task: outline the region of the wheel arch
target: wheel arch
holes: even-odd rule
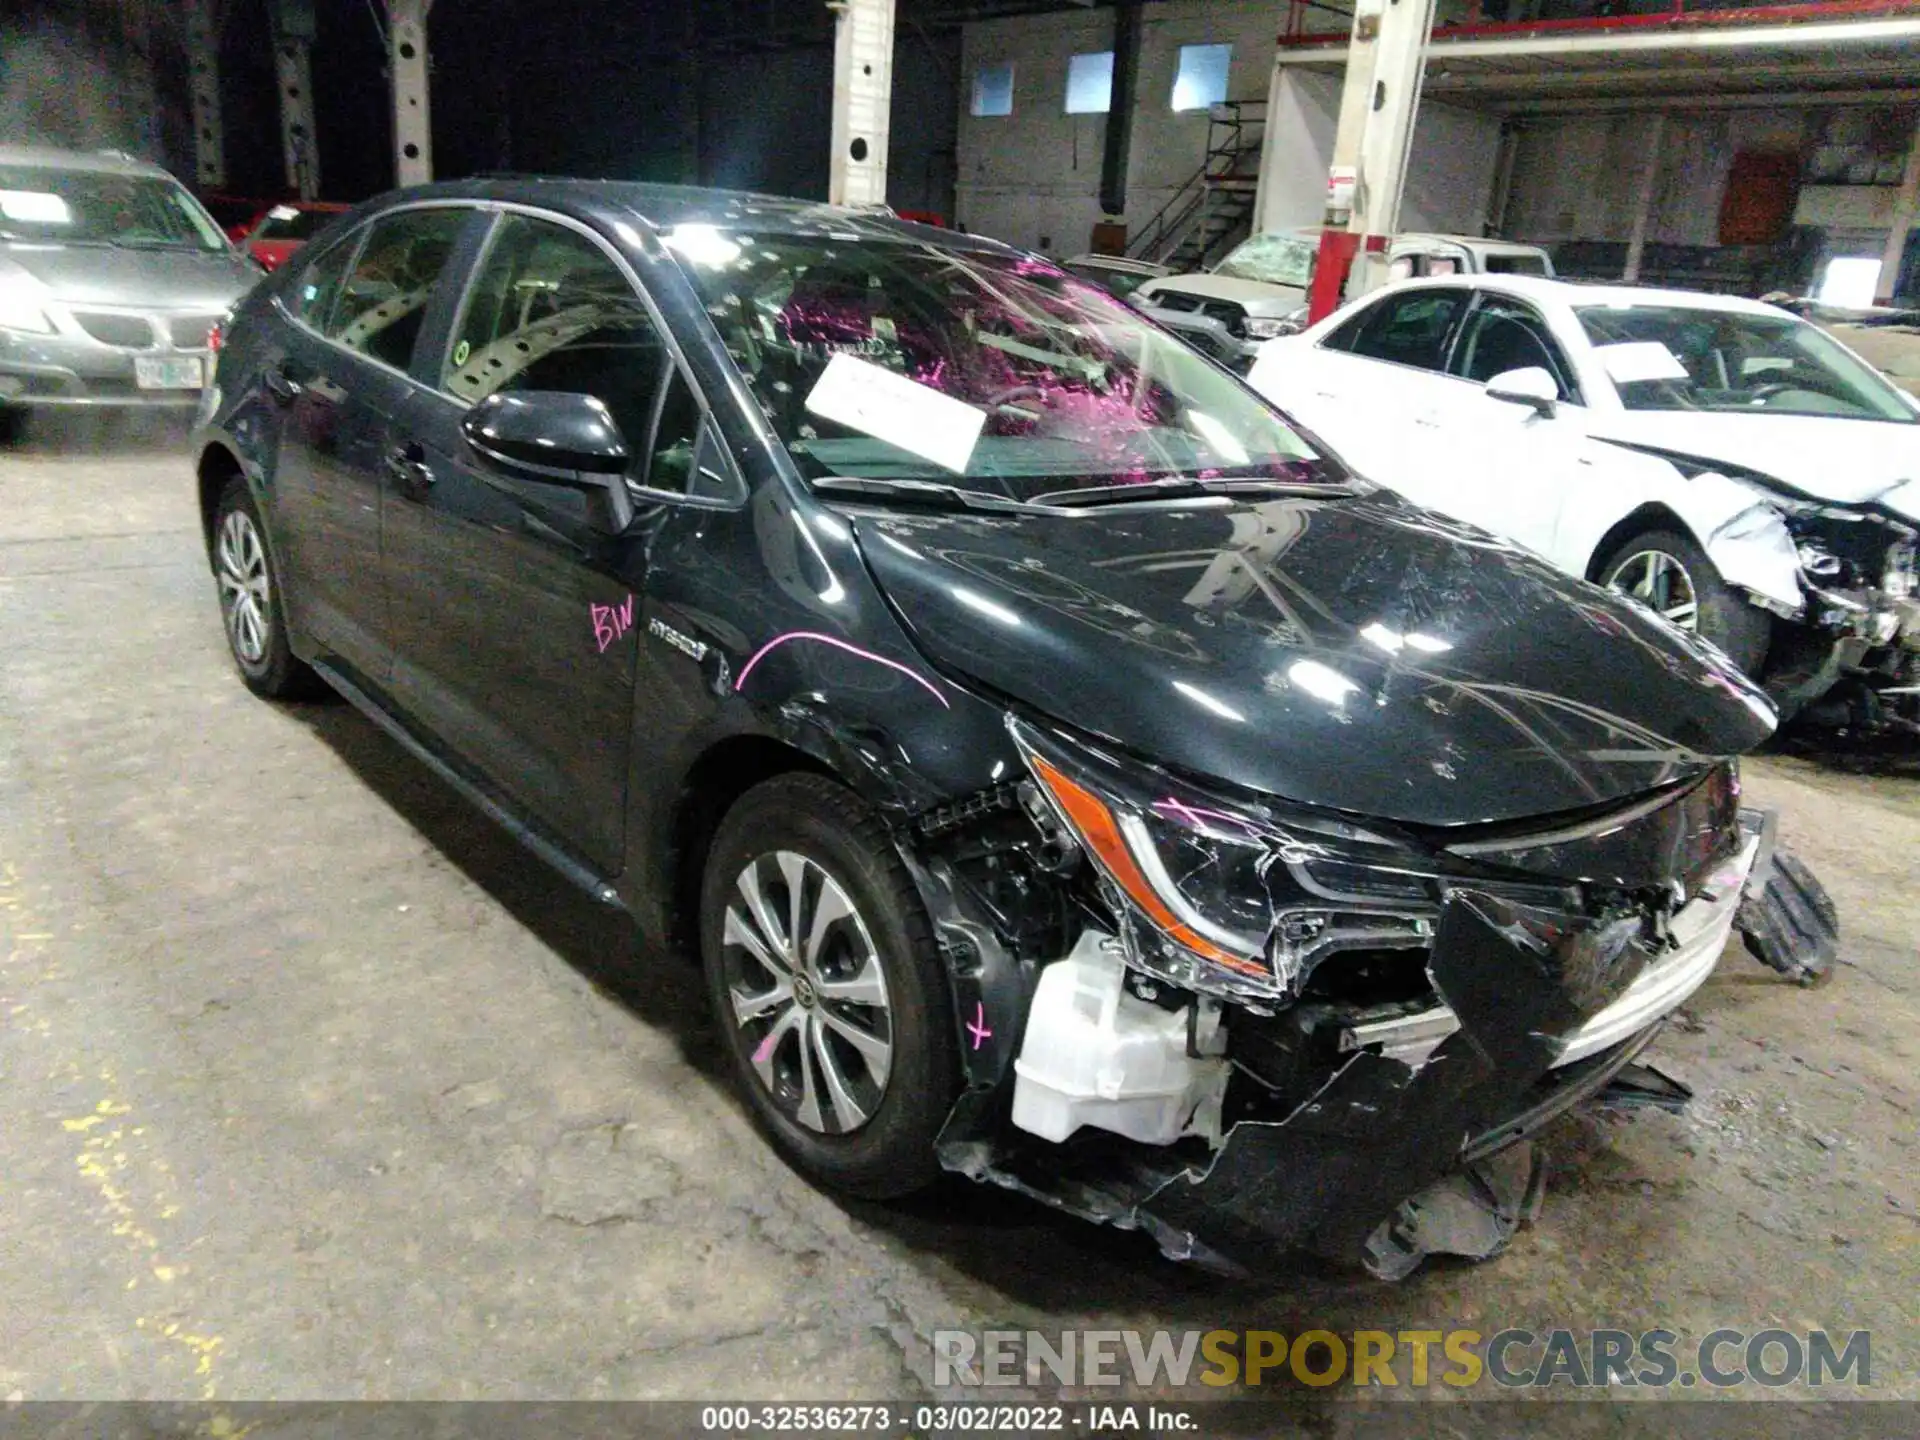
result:
[[[1583,578],[1598,584],[1603,564],[1619,546],[1634,535],[1650,530],[1669,529],[1686,535],[1705,551],[1705,540],[1677,511],[1662,502],[1650,501],[1640,505],[1616,522],[1602,535],[1590,554]]]
[[[758,732],[722,736],[698,754],[686,770],[660,823],[660,844],[656,847],[655,892],[661,908],[661,928],[669,949],[685,957],[697,958],[700,893],[706,858],[724,815],[748,790],[777,776],[796,772],[817,774],[847,785],[849,779],[816,755],[786,740]]]
[[[207,445],[200,455],[196,468],[197,491],[202,535],[211,562],[215,518],[220,496],[233,478],[245,476],[245,468],[236,454],[226,445],[215,441]]]

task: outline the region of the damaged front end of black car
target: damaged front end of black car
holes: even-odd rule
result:
[[[1539,1174],[1524,1141],[1567,1107],[1619,1085],[1622,1102],[1684,1104],[1685,1088],[1634,1063],[1668,1015],[1708,977],[1727,941],[1763,839],[1759,813],[1740,811],[1734,766],[1547,832],[1487,834],[1437,849],[1410,834],[1203,790],[1055,731],[1015,720],[1010,725],[1031,774],[957,834],[924,834],[918,863],[947,958],[971,974],[1020,975],[1015,949],[1065,952],[1037,970],[1018,1043],[972,1050],[971,1084],[941,1139],[942,1164],[1096,1220],[1148,1231],[1168,1256],[1235,1268],[1279,1249],[1304,1248],[1399,1279],[1431,1252],[1497,1254],[1539,1199]],[[1032,904],[1039,887],[1055,891],[1051,906]],[[1038,912],[1052,923],[1022,934]]]

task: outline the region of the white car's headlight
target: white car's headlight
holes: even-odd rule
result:
[[[10,278],[0,278],[0,329],[42,334],[51,333],[54,327],[44,311],[44,295],[38,283],[23,275]]]

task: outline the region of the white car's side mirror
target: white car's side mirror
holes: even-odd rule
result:
[[[1491,399],[1528,406],[1542,416],[1552,416],[1557,408],[1558,386],[1551,374],[1543,367],[1529,366],[1501,373],[1486,382],[1485,393]]]

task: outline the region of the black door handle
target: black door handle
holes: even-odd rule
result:
[[[426,462],[426,451],[419,442],[407,442],[389,451],[384,463],[387,472],[407,498],[421,501],[434,483],[435,477],[431,468]]]
[[[284,370],[276,366],[270,366],[264,371],[263,381],[267,389],[278,402],[288,403],[297,398],[302,392],[302,386],[290,377]]]

